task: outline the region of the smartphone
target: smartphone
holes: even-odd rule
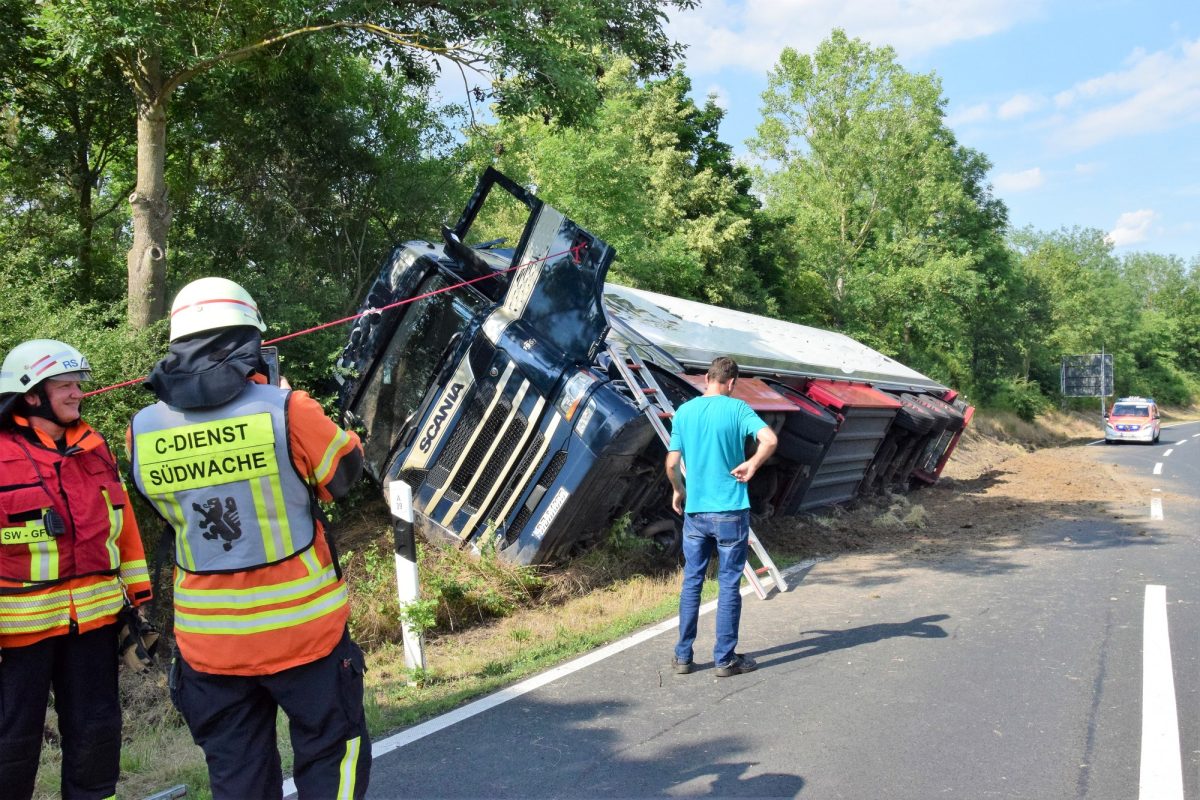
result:
[[[274,346],[265,346],[261,348],[261,359],[267,370],[267,376],[270,384],[280,386],[280,373],[278,348]]]

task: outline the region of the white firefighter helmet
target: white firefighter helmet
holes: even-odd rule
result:
[[[37,339],[23,342],[12,349],[6,356],[0,369],[0,396],[22,394],[30,391],[47,379],[86,381],[91,378],[90,365],[87,359],[79,350],[61,341],[46,339]]]
[[[173,342],[180,338],[200,332],[235,326],[252,326],[263,332],[266,327],[255,301],[243,287],[233,281],[219,277],[206,277],[191,282],[181,289],[174,299],[171,311],[169,339]]]

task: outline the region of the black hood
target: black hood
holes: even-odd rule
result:
[[[216,407],[227,403],[243,391],[250,375],[256,372],[265,372],[261,365],[261,333],[254,327],[238,326],[200,333],[171,342],[166,357],[155,365],[145,383],[159,399],[174,407],[187,409]]]

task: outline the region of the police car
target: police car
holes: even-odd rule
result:
[[[1132,441],[1155,443],[1159,440],[1161,429],[1159,410],[1153,398],[1139,397],[1125,397],[1115,401],[1110,409],[1105,415],[1105,442]]]

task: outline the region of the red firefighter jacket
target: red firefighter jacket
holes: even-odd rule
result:
[[[19,647],[75,629],[81,633],[114,622],[126,598],[135,606],[150,600],[151,588],[139,531],[117,464],[103,437],[81,420],[66,429],[63,449],[23,418],[13,415],[13,425],[0,431],[0,648]]]

